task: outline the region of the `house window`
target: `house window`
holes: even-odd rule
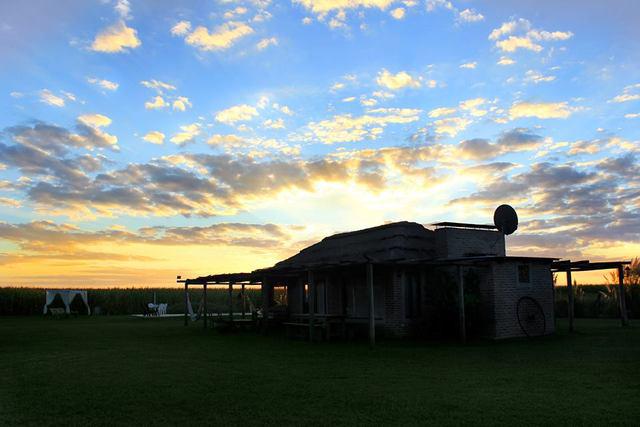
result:
[[[520,264],[522,265],[518,265],[518,283],[521,284],[529,285],[531,282],[530,269],[530,265],[526,264]]]

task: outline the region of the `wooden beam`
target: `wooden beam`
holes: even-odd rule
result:
[[[203,328],[207,329],[208,323],[208,318],[207,297],[207,284],[203,284],[203,306],[204,308],[203,313],[204,317],[203,322]]]
[[[315,312],[315,291],[316,293],[314,275],[313,271],[309,270],[308,273],[308,289],[309,323],[309,340],[313,342],[314,334],[314,326],[315,320],[314,316]]]
[[[371,347],[375,347],[375,312],[374,289],[374,285],[373,264],[370,262],[366,264],[366,279],[369,292],[369,342]]]
[[[189,316],[188,309],[188,283],[185,282],[184,287],[184,326],[188,326],[188,314]]]
[[[568,300],[568,309],[569,329],[570,333],[574,331],[574,291],[572,281],[572,277],[571,270],[567,270],[566,273],[567,286]]]
[[[624,282],[624,269],[623,265],[618,265],[618,291],[619,307],[621,322],[622,326],[628,326],[628,320],[627,316],[625,295]]]
[[[461,341],[464,343],[466,342],[466,325],[464,299],[464,284],[463,267],[459,265],[457,266],[458,273],[458,300],[459,322],[459,333]]]

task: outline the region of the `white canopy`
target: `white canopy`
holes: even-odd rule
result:
[[[86,305],[88,314],[90,314],[90,308],[88,303],[87,290],[70,290],[57,289],[53,290],[46,290],[46,302],[44,308],[44,314],[48,313],[48,307],[54,300],[56,295],[60,295],[62,300],[65,305],[65,310],[68,315],[70,312],[70,303],[72,302],[76,295],[80,295],[85,305]]]

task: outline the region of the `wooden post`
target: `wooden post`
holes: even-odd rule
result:
[[[368,287],[369,293],[369,342],[371,347],[375,347],[375,312],[374,289],[374,285],[373,264],[370,262],[366,264],[366,279]]]
[[[309,320],[309,340],[313,342],[314,334],[314,326],[315,320],[314,316],[315,312],[315,291],[316,293],[314,275],[312,271],[308,271],[308,292]]]
[[[624,280],[624,270],[623,265],[618,265],[618,282],[619,306],[621,322],[622,326],[627,326],[628,322],[625,297]]]
[[[459,264],[457,268],[458,272],[458,297],[459,319],[459,332],[461,341],[464,343],[466,342],[466,333],[464,297],[464,284],[463,267]]]
[[[228,287],[229,307],[229,321],[233,323],[233,282],[229,281]]]
[[[569,329],[570,333],[574,331],[574,292],[572,280],[571,268],[570,266],[566,273],[567,286],[568,300],[568,309]]]
[[[204,310],[203,328],[207,329],[208,323],[208,319],[207,298],[207,285],[208,284],[204,283],[203,288],[203,304]]]
[[[242,316],[243,320],[245,318],[246,310],[246,304],[245,289],[245,285],[246,284],[242,283],[241,288],[242,307]]]
[[[262,280],[262,287],[261,285],[263,304],[263,310],[262,329],[263,333],[267,333],[268,327],[270,299],[270,288],[269,290],[270,284],[266,276],[264,276]]]
[[[188,309],[188,283],[185,282],[184,299],[184,326],[188,326],[188,314],[189,316]]]

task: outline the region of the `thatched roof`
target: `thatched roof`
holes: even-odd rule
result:
[[[434,232],[415,222],[402,221],[356,231],[337,234],[325,238],[319,242],[302,250],[296,255],[277,263],[273,268],[278,270],[303,268],[311,266],[362,263],[369,261],[378,262],[388,262],[419,258],[435,257],[435,245]]]

